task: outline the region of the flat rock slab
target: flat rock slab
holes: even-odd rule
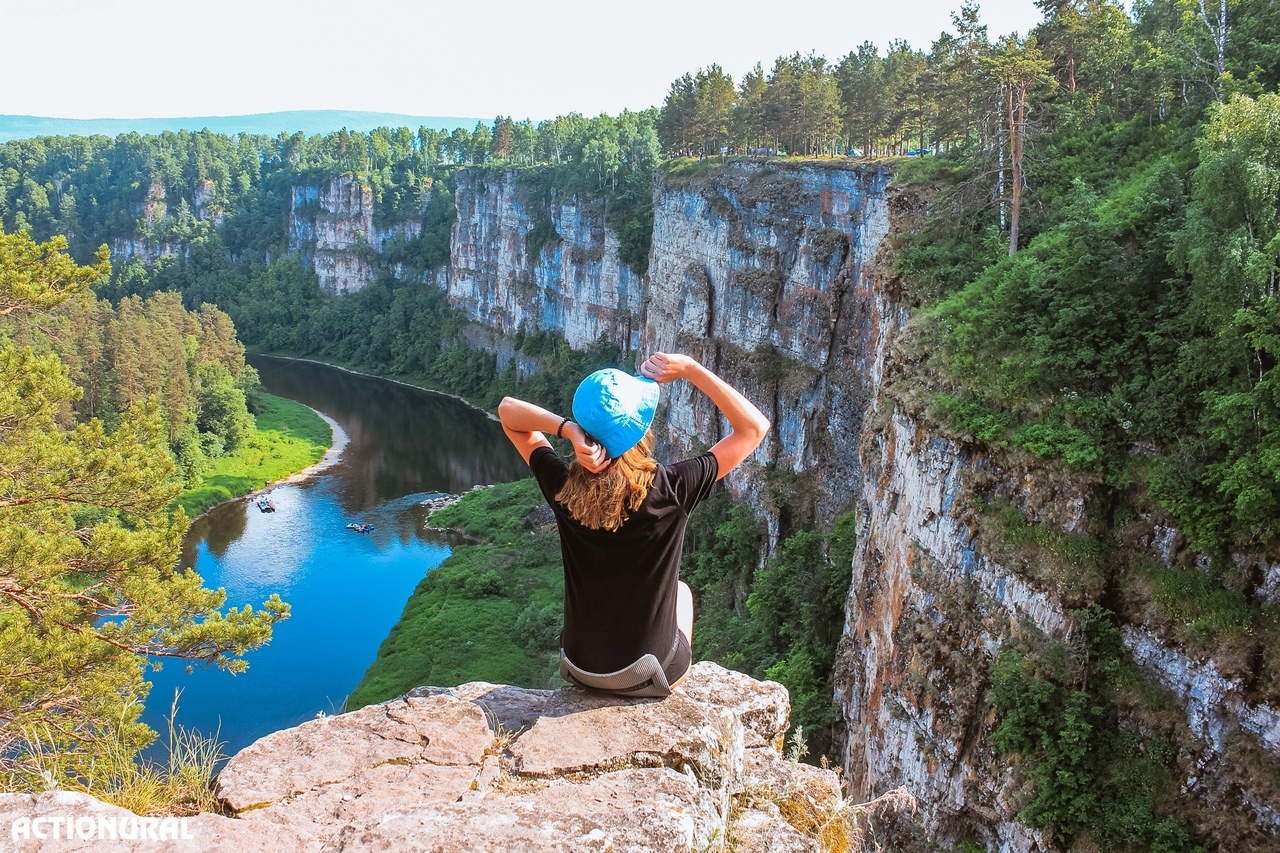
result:
[[[454,688],[420,688],[401,698],[343,715],[315,720],[262,738],[230,759],[217,780],[217,793],[237,817],[203,814],[172,825],[166,838],[99,839],[22,837],[14,843],[18,851],[221,851],[237,853],[280,851],[613,851],[619,853],[700,849],[726,837],[743,850],[806,850],[814,848],[770,803],[799,797],[816,808],[837,808],[840,792],[833,773],[783,762],[778,748],[788,726],[789,703],[785,688],[700,662],[682,686],[666,699],[626,699],[577,689],[535,690],[477,682]],[[136,816],[83,794],[0,795],[0,850],[7,850],[13,820],[54,817],[93,822],[100,816],[125,824]]]
[[[668,767],[682,771],[690,769],[704,779],[736,778],[741,775],[743,758],[743,729],[740,719],[730,710],[691,701],[678,693],[661,700],[629,700],[625,705],[604,696],[578,691],[566,691],[547,703],[540,718],[509,747],[514,770],[521,775],[548,777],[576,773],[599,773],[631,765]]]
[[[484,798],[483,806],[458,804],[433,806],[391,813],[361,829],[351,828],[332,840],[335,849],[357,851],[395,851],[414,850],[438,852],[503,853],[510,851],[608,851],[622,853],[686,851],[704,845],[712,827],[723,824],[712,797],[695,779],[667,769],[631,769],[577,783],[553,783],[544,788],[523,792],[505,793],[499,788]]]
[[[230,759],[218,777],[217,794],[234,812],[263,808],[290,797],[342,781],[348,781],[373,768],[388,765],[408,766],[418,764],[478,767],[495,738],[481,707],[447,696],[407,697],[367,707],[351,713],[318,719],[263,737]]]
[[[444,695],[469,701],[482,708],[493,727],[507,733],[518,733],[532,726],[541,715],[542,709],[550,698],[558,691],[533,689],[479,682],[471,682],[455,688],[421,687],[407,693],[408,697]]]

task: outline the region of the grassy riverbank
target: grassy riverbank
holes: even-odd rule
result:
[[[459,528],[481,541],[476,545],[462,545],[421,581],[366,674],[345,703],[348,710],[391,699],[421,685],[451,686],[477,680],[534,687],[558,686],[558,638],[563,612],[563,579],[558,538],[551,517],[538,512],[544,505],[535,481],[530,479],[470,492],[457,504],[434,514],[432,524]]]
[[[300,471],[319,461],[332,442],[332,432],[328,424],[304,404],[256,391],[251,400],[256,426],[255,432],[237,453],[215,459],[198,487],[183,491],[176,503],[193,517],[224,501],[249,493],[271,482]]]

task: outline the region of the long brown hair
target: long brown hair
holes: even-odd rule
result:
[[[570,465],[565,482],[555,497],[556,501],[565,507],[573,518],[585,527],[610,531],[618,530],[631,512],[637,510],[643,502],[653,482],[658,465],[652,457],[653,437],[649,431],[636,445],[611,462],[609,466],[598,474],[592,474],[575,461]]]

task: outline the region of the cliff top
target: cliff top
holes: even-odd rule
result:
[[[153,833],[172,840],[169,848],[206,851],[453,850],[565,850],[662,851],[702,849],[728,840],[740,851],[818,850],[819,837],[835,828],[843,834],[843,802],[836,773],[782,759],[781,749],[790,711],[786,689],[705,662],[695,665],[687,681],[665,700],[619,699],[571,688],[536,690],[474,682],[455,688],[424,687],[389,702],[338,716],[324,717],[266,736],[231,758],[217,779],[217,791],[231,816],[205,814],[142,828],[140,839],[121,841],[112,850],[156,849]],[[0,795],[0,831],[10,835],[18,851],[62,851],[97,844],[99,825],[136,835],[132,813],[76,792]],[[77,840],[69,845],[66,819],[56,840],[50,818],[70,818]]]

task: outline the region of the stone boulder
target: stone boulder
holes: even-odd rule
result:
[[[732,843],[742,850],[818,850],[813,816],[837,818],[843,801],[836,773],[783,760],[780,747],[788,725],[789,701],[785,688],[705,663],[696,664],[685,683],[666,699],[624,699],[576,689],[534,690],[478,682],[451,688],[423,687],[395,700],[342,715],[317,719],[264,737],[230,759],[217,779],[217,792],[232,817],[203,814],[186,820],[184,837],[110,841],[22,838],[15,845],[19,851],[120,850],[336,851],[341,850],[507,851],[532,850],[688,851]],[[114,814],[119,821],[133,816],[85,795],[58,793],[0,796],[0,830],[21,816]]]

